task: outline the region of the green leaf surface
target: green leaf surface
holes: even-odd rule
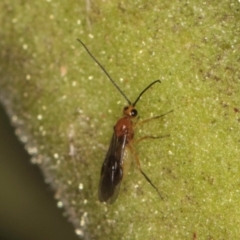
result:
[[[237,239],[240,233],[239,227],[240,181],[240,69],[240,1],[213,1],[209,2],[197,1],[188,2],[180,1],[81,1],[41,1],[35,2],[2,0],[0,4],[1,13],[0,46],[0,98],[16,128],[16,132],[28,151],[32,156],[32,162],[39,165],[45,176],[45,180],[55,189],[57,201],[64,206],[69,217],[76,229],[76,233],[86,239]],[[136,139],[146,135],[160,136],[170,134],[167,138],[143,141],[135,146],[143,169],[165,197],[162,201],[155,191],[145,180],[133,162],[123,181],[118,199],[112,206],[100,203],[97,198],[98,184],[101,166],[107,150],[115,122],[121,117],[123,107],[126,103],[124,99],[79,43],[76,38],[81,39],[88,47],[96,58],[104,65],[109,73],[129,99],[134,101],[142,90],[154,80],[160,79],[162,84],[156,85],[146,92],[137,105],[139,116],[143,119],[162,114],[173,109],[173,113],[138,127],[135,132]]]

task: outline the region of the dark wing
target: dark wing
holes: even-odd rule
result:
[[[122,166],[123,162],[123,157],[126,144],[126,135],[124,135],[120,137],[116,137],[115,132],[112,137],[110,145],[101,170],[101,175],[99,185],[99,192],[98,190],[99,201],[108,203],[110,204],[114,202],[118,196],[121,182],[123,175],[123,170]]]

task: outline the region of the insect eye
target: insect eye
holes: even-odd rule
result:
[[[136,117],[138,113],[136,109],[132,109],[131,114],[132,117]]]
[[[129,107],[130,106],[126,106],[125,108],[124,106],[124,111],[127,111]]]

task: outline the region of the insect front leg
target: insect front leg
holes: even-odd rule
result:
[[[139,122],[139,117],[137,120],[134,125],[134,129],[135,128],[150,121],[160,118],[174,111],[172,110],[164,114],[157,116],[147,119],[140,121]],[[150,135],[142,137],[141,138],[134,141],[136,143],[138,143],[142,141],[142,140],[149,139],[156,139],[168,137],[171,135],[167,134],[169,135],[158,136],[154,136]]]
[[[170,111],[165,113],[161,115],[146,119],[139,122],[138,120],[140,119],[137,119],[137,121],[134,126],[135,127],[137,127],[150,121],[161,118],[168,114],[173,112],[173,110]]]

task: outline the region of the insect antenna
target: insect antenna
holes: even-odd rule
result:
[[[125,98],[129,105],[131,105],[131,102],[122,91],[114,81],[106,70],[101,64],[92,54],[90,51],[83,42],[79,39],[76,40],[79,41],[91,57],[98,65],[103,71],[107,76],[113,84],[122,95]]]
[[[142,168],[139,169],[142,174],[150,185],[156,190],[159,195],[162,200],[163,198],[163,197],[156,186],[154,185],[150,179],[141,169]]]
[[[135,106],[143,94],[153,85],[158,82],[161,83],[161,81],[160,80],[156,80],[153,82],[142,91],[139,95],[135,101],[132,105]]]

